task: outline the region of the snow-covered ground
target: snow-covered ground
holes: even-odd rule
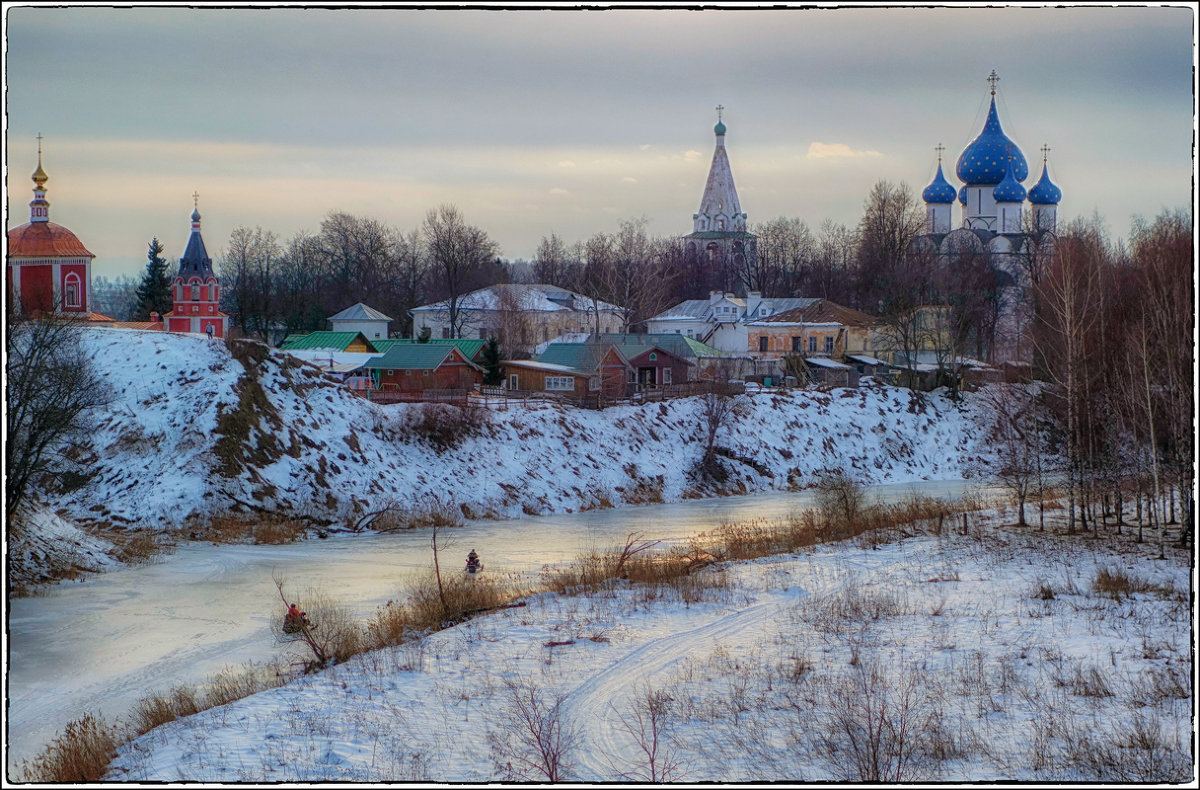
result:
[[[1082,780],[1180,782],[1194,778],[1191,754],[1190,576],[1186,553],[1156,562],[1157,547],[998,528],[974,516],[970,534],[910,537],[880,545],[834,544],[710,571],[724,580],[688,604],[671,588],[656,591],[620,584],[586,598],[539,594],[521,608],[493,612],[407,645],[357,656],[343,665],[164,726],[123,747],[108,778],[137,781],[487,781],[545,778],[524,766],[517,698],[541,707],[532,720],[561,726],[562,778],[589,781],[648,778],[649,699],[659,714],[658,777],[679,781],[809,780],[1078,781]],[[1111,597],[1092,588],[1100,571],[1127,575],[1142,591]]]
[[[102,525],[145,527],[203,526],[205,520],[248,502],[272,511],[341,519],[388,502],[416,510],[434,501],[466,507],[469,516],[511,517],[653,501],[676,501],[692,496],[805,487],[826,470],[840,469],[865,483],[960,478],[982,452],[970,398],[962,408],[937,393],[920,399],[905,389],[881,388],[759,393],[749,396],[750,410],[718,435],[717,442],[745,460],[725,460],[732,477],[724,491],[698,490],[690,472],[703,451],[698,399],[588,411],[547,405],[488,411],[482,434],[442,453],[421,442],[409,425],[418,405],[379,406],[364,401],[283,352],[271,351],[257,362],[234,359],[225,344],[193,336],[114,329],[92,329],[84,339],[118,401],[96,420],[90,442],[95,474],[91,486],[54,499],[51,506],[72,520]]]

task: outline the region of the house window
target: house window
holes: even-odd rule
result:
[[[664,368],[662,371],[662,380],[664,385],[670,385],[672,382],[672,368]]]
[[[687,332],[687,336],[690,338],[694,337],[694,330],[692,329],[688,329]]]
[[[766,352],[770,349],[768,348],[769,340],[767,336],[763,335],[758,338],[758,348],[759,352]]]
[[[384,375],[391,376],[394,374],[394,370],[386,370]],[[406,374],[410,372],[406,371]]]
[[[488,339],[488,329],[479,329],[479,339],[486,340]]]
[[[589,378],[589,391],[598,391],[600,388],[600,381],[599,377],[595,376]]]
[[[825,353],[831,355],[833,354],[834,350],[834,339],[831,335],[825,338]]]
[[[816,353],[817,347],[817,337],[813,336],[809,337],[808,348],[808,353]]]
[[[451,336],[449,327],[444,327],[442,330],[442,339],[450,339]]]
[[[567,376],[547,376],[545,379],[545,391],[565,391],[569,392],[574,390],[574,378]]]
[[[792,336],[791,341],[791,350],[794,352],[801,352],[803,349],[803,336]]]
[[[430,375],[430,371],[428,370],[423,370],[422,373],[422,375],[427,377]]]
[[[649,355],[649,360],[652,361],[656,361],[657,357],[656,353],[652,352]]]
[[[518,389],[518,374],[510,374],[509,379],[509,389],[514,391]]]

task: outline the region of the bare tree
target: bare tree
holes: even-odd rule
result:
[[[507,698],[498,713],[495,726],[489,729],[493,762],[507,780],[529,781],[543,779],[554,784],[568,780],[574,768],[574,755],[578,742],[578,733],[565,708],[563,696],[547,699],[545,692],[532,681],[511,679],[506,680]]]
[[[22,315],[9,318],[6,335],[5,496],[7,513],[13,514],[50,479],[74,488],[84,481],[78,466],[70,457],[70,448],[83,440],[89,413],[112,402],[112,392],[94,367],[82,343],[82,322],[76,318],[49,315],[37,317]]]
[[[698,397],[701,432],[705,442],[705,449],[698,466],[701,474],[706,478],[720,482],[725,476],[724,470],[716,460],[716,438],[719,432],[736,418],[743,416],[748,412],[749,408],[743,396],[730,394],[727,383],[714,382],[710,391]]]
[[[429,211],[422,226],[422,236],[426,248],[432,280],[446,306],[446,316],[452,337],[460,337],[468,314],[462,310],[462,298],[480,284],[480,279],[496,254],[496,246],[482,229],[467,224],[457,208],[445,203],[437,209]]]
[[[1040,400],[1038,392],[1029,385],[989,387],[981,393],[981,399],[991,412],[987,427],[987,437],[994,451],[996,462],[989,470],[1013,495],[1018,504],[1018,526],[1027,526],[1025,507],[1029,495],[1040,488],[1038,472],[1042,449],[1042,421],[1039,411]]]
[[[683,767],[682,759],[669,740],[672,698],[664,689],[638,688],[624,710],[618,710],[615,705],[609,704],[617,719],[617,726],[630,736],[640,754],[631,770],[618,770],[618,778],[627,781],[659,783],[678,781]],[[606,755],[606,759],[616,768],[614,755]]]

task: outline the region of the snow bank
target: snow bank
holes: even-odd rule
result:
[[[109,412],[99,417],[90,442],[97,470],[91,486],[53,504],[83,522],[165,528],[200,522],[214,514],[249,505],[337,520],[390,502],[414,510],[436,502],[462,508],[469,517],[508,517],[727,493],[805,487],[826,471],[839,469],[866,483],[963,477],[978,452],[970,402],[962,408],[937,393],[920,398],[901,388],[752,393],[748,412],[717,435],[731,476],[723,490],[698,489],[690,471],[703,452],[699,399],[588,411],[547,405],[488,411],[483,433],[442,454],[422,443],[408,427],[417,404],[381,406],[364,401],[285,353],[261,348],[236,360],[225,344],[194,336],[95,328],[84,337],[103,375],[120,397]]]
[[[19,588],[71,576],[83,571],[99,571],[121,564],[108,554],[114,548],[110,542],[87,534],[47,509],[38,506],[8,526],[7,535],[8,580],[10,587]]]

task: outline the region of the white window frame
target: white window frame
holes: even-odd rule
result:
[[[662,382],[664,386],[672,384],[672,369],[668,367],[662,368]]]
[[[65,301],[65,306],[69,308],[77,308],[81,307],[80,293],[81,293],[80,285],[81,281],[79,277],[76,273],[72,272],[67,274],[64,279]]]
[[[544,385],[545,391],[552,392],[570,392],[574,391],[574,381],[573,377],[567,376],[546,376],[544,379]]]

